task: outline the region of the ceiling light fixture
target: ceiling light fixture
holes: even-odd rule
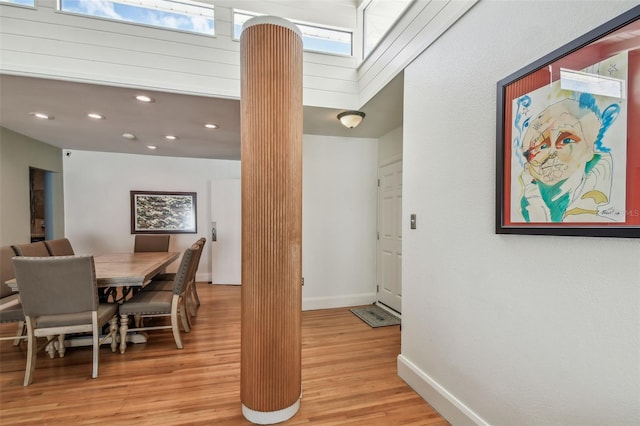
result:
[[[137,95],[136,98],[138,101],[148,103],[154,102],[154,99],[148,96],[144,95]]]
[[[177,138],[177,136],[173,135],[167,135],[164,137],[168,140],[176,140]]]
[[[136,138],[135,134],[126,132],[122,134],[122,136],[123,138],[129,140],[135,140]]]
[[[365,116],[365,113],[360,111],[345,111],[338,114],[337,117],[344,126],[348,128],[354,128],[358,126],[362,121]]]
[[[205,123],[205,127],[209,129],[216,129],[220,127],[216,124],[211,123],[207,123],[206,125]]]
[[[105,118],[104,116],[98,113],[89,113],[86,115],[90,118],[98,120],[101,120]]]
[[[151,145],[147,145],[147,148],[151,150],[153,150],[157,149],[157,146]]]
[[[44,113],[38,112],[32,112],[30,114],[39,119],[50,120],[54,119],[54,117]]]

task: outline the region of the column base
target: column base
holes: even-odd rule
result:
[[[294,416],[300,408],[301,396],[295,403],[290,406],[280,410],[268,412],[255,411],[242,404],[242,414],[247,420],[255,424],[266,425],[274,424],[283,422]]]

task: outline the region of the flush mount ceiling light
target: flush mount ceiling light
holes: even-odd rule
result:
[[[170,140],[174,140],[178,139],[177,136],[173,135],[167,135],[166,134],[165,139]]]
[[[147,145],[146,147],[151,150],[156,150],[157,148],[157,146],[151,145]]]
[[[30,113],[32,115],[36,118],[46,120],[53,120],[54,118],[54,117],[44,113],[38,112],[34,112]]]
[[[360,111],[345,111],[338,114],[337,117],[344,126],[348,128],[354,128],[358,126],[362,121],[365,116],[365,113]]]
[[[87,116],[92,119],[101,120],[106,118],[102,115],[98,113],[88,113]]]
[[[138,101],[148,103],[154,102],[154,99],[148,96],[144,95],[137,95],[136,98]]]
[[[136,138],[135,134],[126,132],[122,134],[123,139],[132,140],[136,139]]]
[[[211,123],[207,123],[206,125],[205,123],[205,127],[209,129],[216,129],[220,127],[216,124]]]

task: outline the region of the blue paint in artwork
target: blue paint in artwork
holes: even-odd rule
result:
[[[516,153],[518,159],[521,167],[525,162],[524,158],[520,154],[520,149],[521,141],[524,132],[529,126],[530,117],[527,118],[521,123],[523,117],[522,113],[523,109],[528,108],[531,104],[531,99],[527,94],[517,100],[516,114],[514,120],[514,125],[517,130],[518,134],[514,137],[513,142],[513,152]]]
[[[595,147],[598,151],[608,153],[612,149],[603,145],[603,139],[604,135],[619,115],[621,109],[618,104],[611,104],[608,106],[601,112],[596,100],[595,96],[588,93],[577,93],[574,99],[579,102],[580,107],[589,109],[595,113],[600,119],[601,123],[601,127],[594,143]]]

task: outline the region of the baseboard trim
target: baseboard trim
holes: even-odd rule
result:
[[[398,375],[417,393],[424,399],[446,419],[454,426],[463,425],[475,425],[488,426],[488,423],[449,392],[432,378],[401,354],[397,358]]]
[[[373,304],[376,299],[376,293],[363,293],[361,294],[353,294],[336,296],[320,297],[303,297],[302,302],[302,311],[311,310],[325,309],[363,305]]]

